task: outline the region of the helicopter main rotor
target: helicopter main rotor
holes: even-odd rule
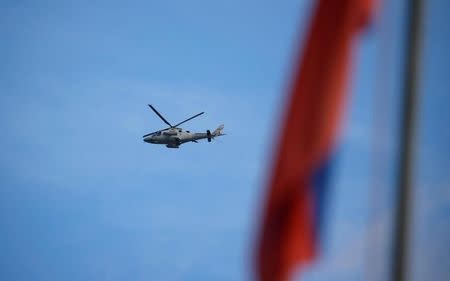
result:
[[[152,105],[148,104],[148,105],[163,122],[170,126],[170,127],[163,129],[147,134],[143,136],[144,138],[150,135],[169,129],[174,128],[201,115],[205,113],[203,112],[199,113],[175,125],[171,125],[170,122],[167,121]]]
[[[165,123],[171,127],[174,127],[158,112],[152,105],[148,104],[148,105],[163,121]]]

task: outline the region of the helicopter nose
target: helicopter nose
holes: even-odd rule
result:
[[[151,143],[152,141],[152,136],[148,136],[143,139],[145,141],[143,142]]]

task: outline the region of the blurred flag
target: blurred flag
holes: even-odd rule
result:
[[[373,9],[372,0],[319,0],[315,8],[315,12],[301,59],[301,63],[296,63],[293,83],[288,102],[279,144],[265,202],[256,255],[256,278],[261,281],[286,281],[297,265],[313,260],[317,253],[319,245],[321,218],[328,171],[330,166],[346,95],[346,83],[354,41],[360,30],[369,23]]]

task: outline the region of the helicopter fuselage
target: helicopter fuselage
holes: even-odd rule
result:
[[[205,133],[193,133],[189,131],[185,131],[180,128],[173,128],[161,131],[160,131],[153,134],[144,138],[144,142],[155,144],[164,144],[170,148],[178,148],[182,144],[188,142],[195,142],[201,139],[208,139],[209,142],[212,138],[217,136],[212,134],[209,130]]]

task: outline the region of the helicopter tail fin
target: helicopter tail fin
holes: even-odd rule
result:
[[[213,137],[225,135],[225,134],[222,133],[223,129],[224,129],[224,125],[222,125],[224,124],[220,125],[217,129],[213,131],[212,135]]]

